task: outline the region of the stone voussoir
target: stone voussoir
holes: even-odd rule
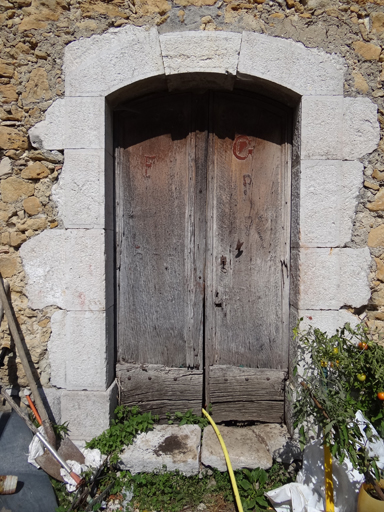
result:
[[[165,74],[162,61],[158,34],[156,29],[145,30],[141,28],[128,25],[119,29],[111,29],[101,36],[97,35],[70,44],[66,49],[64,67],[66,79],[66,96],[104,96],[130,83],[150,77]]]
[[[160,41],[166,75],[191,72],[202,72],[206,71],[234,75],[236,74],[241,41],[241,34],[233,33],[207,32],[186,32],[181,39],[178,33],[171,33],[160,35]]]
[[[242,38],[242,43],[239,60],[238,70],[240,74],[259,76],[272,82],[280,84],[301,95],[314,96],[312,95],[339,96],[343,94],[343,79],[345,69],[343,59],[335,55],[330,55],[320,50],[307,48],[291,40],[276,38],[271,38],[263,34],[244,32]]]

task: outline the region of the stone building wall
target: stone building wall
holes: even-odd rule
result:
[[[43,119],[49,106],[64,94],[63,58],[66,45],[81,38],[103,33],[110,28],[130,24],[142,27],[156,27],[160,33],[188,30],[229,31],[238,32],[246,30],[299,41],[306,46],[342,56],[347,64],[344,89],[344,96],[366,96],[377,105],[379,126],[384,128],[384,51],[384,0],[372,3],[344,1],[312,0],[302,3],[291,0],[222,1],[208,0],[118,0],[110,1],[84,0],[0,0],[0,23],[2,27],[0,45],[0,185],[0,273],[10,282],[12,302],[25,339],[44,386],[49,386],[50,372],[47,344],[50,337],[50,318],[59,308],[52,306],[39,310],[30,309],[25,291],[25,276],[19,251],[23,243],[44,230],[60,229],[63,225],[51,193],[59,178],[63,163],[63,152],[40,150],[33,147],[28,137],[28,130]],[[366,316],[369,327],[376,331],[384,330],[384,137],[375,151],[359,160],[364,164],[364,184],[359,193],[359,201],[355,216],[352,240],[345,246],[355,248],[369,246],[372,257],[370,280],[373,296],[367,306],[352,312]],[[17,359],[10,355],[0,373],[1,378],[13,385],[25,385],[26,381]],[[4,319],[1,326],[1,342],[10,341],[7,325]],[[339,189],[340,198],[345,197]]]

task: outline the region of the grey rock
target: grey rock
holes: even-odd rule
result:
[[[271,424],[264,424],[251,427],[251,428],[260,441],[264,443],[274,460],[284,463],[290,464],[294,460],[301,459],[302,455],[299,444],[291,439],[285,425]]]
[[[134,441],[133,445],[126,447],[122,454],[119,463],[121,469],[128,470],[133,474],[144,472],[151,472],[155,470],[161,470],[164,465],[168,471],[178,470],[186,475],[194,475],[199,473],[199,459],[201,432],[200,426],[194,425],[185,425],[181,426],[173,425],[158,425],[153,430],[146,433],[139,434]]]
[[[62,163],[64,160],[63,154],[58,151],[38,150],[34,151],[30,151],[29,156],[31,160],[40,161],[47,161],[51,163]]]
[[[12,176],[12,172],[11,159],[7,157],[6,157],[2,159],[0,163],[0,179],[4,179],[9,177]]]
[[[220,431],[225,443],[233,469],[248,468],[254,468],[259,467],[265,469],[272,467],[272,459],[271,455],[264,444],[257,436],[252,427],[241,428],[221,426]],[[216,468],[222,472],[227,470],[226,464],[223,452],[217,437],[212,427],[208,426],[204,431],[203,437],[201,461],[204,465]]]

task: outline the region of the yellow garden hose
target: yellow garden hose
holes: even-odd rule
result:
[[[211,417],[204,408],[202,410],[203,413],[209,421],[213,428],[217,436],[224,454],[233,489],[238,509],[238,512],[243,512],[243,509],[237,485],[229,457],[228,452],[223,439],[215,423]]]
[[[333,485],[332,462],[332,457],[329,446],[324,443],[324,457],[325,479],[325,499],[326,505],[325,512],[334,512],[334,492]]]

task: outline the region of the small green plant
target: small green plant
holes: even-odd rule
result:
[[[68,424],[69,423],[68,421],[62,424],[53,425],[53,429],[55,434],[57,438],[62,440],[63,439],[68,435],[69,431]]]
[[[172,415],[171,413],[167,413],[166,415],[168,422],[168,424],[172,424],[176,423],[180,426],[187,424],[189,425],[194,424],[198,425],[202,430],[210,424],[207,418],[200,416],[194,414],[192,408],[184,413],[180,412],[176,412]]]
[[[171,512],[177,512],[186,506],[196,506],[201,502],[206,491],[206,478],[201,479],[197,476],[193,477],[188,477],[183,475],[177,471],[169,472],[163,471],[147,474],[140,474],[132,476],[133,489],[134,495],[134,506],[140,510],[155,510]]]
[[[65,512],[71,507],[72,501],[71,496],[67,493],[65,485],[63,482],[60,482],[53,478],[50,478],[51,483],[55,493],[58,504],[59,502],[59,507],[57,507],[55,512]]]
[[[242,472],[237,474],[236,477],[240,495],[242,499],[243,508],[245,512],[257,510],[257,512],[268,507],[268,503],[264,495],[265,490],[264,487],[268,477],[267,471],[259,468],[252,470],[244,469]]]
[[[287,471],[282,464],[275,463],[268,471],[258,468],[252,470],[244,469],[235,473],[244,512],[259,512],[268,509],[269,505],[264,495],[266,492],[281,486],[294,480],[294,476]]]
[[[329,336],[318,329],[309,328],[307,332],[302,332],[297,328],[294,333],[299,347],[298,360],[301,376],[298,391],[294,406],[295,426],[300,428],[301,443],[306,444],[308,436],[308,417],[312,416],[316,425],[322,428],[324,443],[330,446],[332,455],[338,458],[341,463],[347,455],[354,466],[370,483],[381,478],[375,459],[369,455],[359,422],[355,418],[356,412],[360,410],[382,437],[384,432],[384,416],[383,403],[377,394],[384,389],[384,347],[370,340],[367,329],[361,325],[353,329],[348,323],[343,328],[337,331],[335,335]],[[363,426],[367,440],[373,440],[372,429],[368,426]]]
[[[132,444],[133,440],[137,434],[146,432],[152,429],[154,425],[158,420],[158,416],[153,416],[150,412],[146,413],[140,413],[139,407],[135,406],[130,408],[125,406],[118,406],[115,410],[115,418],[111,423],[111,427],[105,431],[99,436],[95,438],[86,444],[86,448],[98,448],[102,454],[111,455],[111,462],[116,463],[118,459],[118,455],[124,446]]]

